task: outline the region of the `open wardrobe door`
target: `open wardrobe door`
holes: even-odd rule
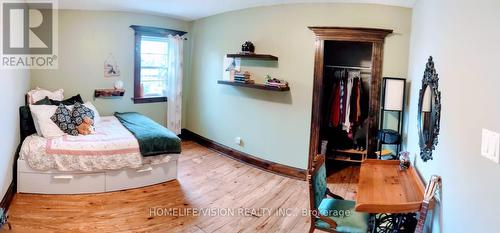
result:
[[[312,159],[318,154],[325,154],[327,159],[355,162],[360,162],[368,157],[374,157],[377,147],[377,135],[380,113],[380,99],[384,41],[387,35],[391,34],[393,30],[381,29],[337,27],[309,27],[315,34],[315,46],[316,44],[311,127],[309,157],[309,168],[312,163]]]

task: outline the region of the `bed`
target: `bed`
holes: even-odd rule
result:
[[[180,151],[180,139],[170,143],[178,144],[179,148],[170,153],[159,154],[154,152],[148,153],[144,148],[148,149],[150,142],[141,138],[140,134],[142,129],[134,129],[130,127],[146,125],[162,130],[166,130],[163,126],[147,121],[153,121],[137,113],[127,113],[127,116],[133,116],[123,121],[123,115],[101,117],[99,123],[95,125],[95,134],[80,136],[63,135],[59,137],[49,138],[38,136],[34,127],[28,106],[20,107],[21,124],[21,136],[22,142],[17,163],[17,188],[19,193],[59,194],[71,194],[96,193],[123,190],[151,185],[177,179],[177,162]],[[161,146],[166,143],[156,143]],[[143,119],[138,122],[134,119]]]

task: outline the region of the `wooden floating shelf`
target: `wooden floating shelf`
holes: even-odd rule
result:
[[[94,93],[94,97],[98,98],[107,97],[119,97],[124,96],[125,90],[123,89],[96,89]]]
[[[230,81],[218,80],[217,83],[220,84],[235,86],[250,88],[265,90],[270,91],[277,91],[281,92],[288,91],[291,89],[287,86],[282,88],[278,87],[269,86],[262,84],[257,84],[241,83]]]
[[[264,54],[227,54],[226,56],[229,58],[235,58],[252,59],[265,60],[278,61],[278,57],[272,55]]]

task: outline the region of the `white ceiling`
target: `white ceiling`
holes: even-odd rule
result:
[[[194,20],[213,15],[225,12],[253,7],[282,4],[299,3],[368,3],[408,7],[413,7],[415,0],[59,0],[59,9],[66,9],[99,10],[122,11],[144,13],[167,16],[185,20]]]

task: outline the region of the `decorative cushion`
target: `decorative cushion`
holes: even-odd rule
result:
[[[28,104],[33,104],[40,100],[45,99],[43,98],[47,97],[52,100],[56,100],[61,101],[64,99],[64,94],[63,96],[64,90],[60,89],[52,92],[52,91],[45,90],[38,87],[36,89],[32,90],[27,93],[27,98]]]
[[[98,123],[101,119],[100,115],[96,108],[95,107],[92,103],[87,101],[87,102],[84,103],[84,106],[90,109],[94,114],[94,125]]]
[[[70,135],[77,136],[78,136],[78,132],[71,116],[70,110],[66,108],[63,104],[60,104],[57,108],[54,114],[52,115],[51,120],[64,132]]]
[[[325,163],[323,163],[319,169],[313,177],[312,176],[312,181],[314,193],[314,198],[315,208],[318,209],[322,201],[325,196],[327,187],[326,178],[326,172]]]
[[[369,215],[368,213],[356,212],[354,209],[355,205],[354,201],[347,200],[329,199],[323,199],[318,209],[321,214],[330,218],[337,223],[336,231],[344,233],[366,233],[368,230],[368,223]],[[327,229],[331,229],[331,226],[327,223],[319,219],[317,219],[314,225],[318,228]]]
[[[33,119],[34,125],[39,136],[49,138],[56,137],[64,135],[64,133],[51,119],[51,117],[54,113],[58,107],[51,105],[30,105],[29,108]]]
[[[74,108],[73,106],[73,111],[71,112],[71,116],[73,124],[77,126],[81,124],[83,122],[83,118],[88,117],[94,120],[94,112],[89,108],[84,105],[79,103],[75,103]]]

